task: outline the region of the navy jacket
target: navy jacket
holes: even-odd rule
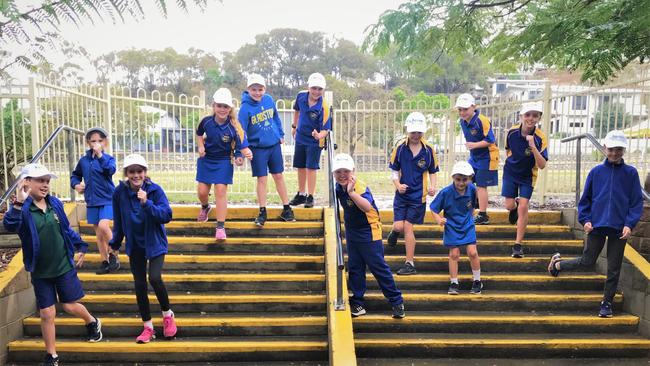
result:
[[[84,198],[88,207],[110,205],[115,187],[112,181],[112,177],[116,170],[115,158],[103,152],[101,159],[94,157],[92,150],[88,150],[84,156],[79,161],[70,178],[72,189],[83,180],[85,184]]]
[[[156,184],[147,179],[142,188],[147,194],[147,201],[143,207],[145,214],[144,224],[145,228],[145,258],[153,258],[167,253],[168,242],[164,225],[172,220],[172,211],[167,198],[162,188]],[[133,223],[132,206],[141,204],[136,195],[125,181],[121,181],[116,189],[112,199],[113,213],[113,238],[109,244],[114,250],[118,250],[126,235],[126,253],[130,256],[135,243],[135,238],[132,227]]]
[[[624,161],[617,165],[611,164],[606,158],[603,163],[593,168],[588,174],[582,196],[578,206],[579,222],[583,225],[587,222],[591,222],[594,228],[605,227],[622,230],[624,226],[633,228],[640,219],[643,209],[643,200],[639,176],[635,167],[625,164]]]
[[[284,132],[281,120],[273,99],[270,95],[264,94],[260,102],[256,101],[249,95],[248,90],[242,93],[241,106],[238,115],[238,119],[241,124],[243,129],[246,134],[251,148],[265,148],[274,146],[279,143],[284,136]]]
[[[3,224],[6,230],[18,234],[21,240],[25,269],[29,272],[33,272],[39,255],[40,243],[39,236],[29,209],[33,201],[31,196],[25,200],[21,209],[16,209],[12,205],[4,217]],[[48,195],[44,198],[52,208],[58,218],[63,238],[66,246],[68,258],[73,268],[75,267],[74,258],[75,249],[80,252],[86,253],[88,246],[71,227],[65,213],[62,202],[53,196]]]

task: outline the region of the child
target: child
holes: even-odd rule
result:
[[[475,294],[481,294],[483,286],[480,276],[480,262],[476,245],[476,233],[473,212],[476,205],[477,195],[476,188],[471,183],[474,170],[469,163],[462,161],[456,163],[452,170],[453,183],[442,189],[436,196],[430,206],[431,211],[436,222],[444,228],[443,245],[449,248],[449,263],[450,283],[448,294],[457,295],[459,290],[458,271],[458,262],[460,255],[460,247],[465,247],[469,258],[473,276],[473,282],[470,293]],[[444,210],[444,218],[438,214]]]
[[[474,220],[476,225],[485,225],[489,224],[489,216],[487,215],[488,197],[487,187],[499,185],[498,184],[499,150],[495,142],[495,138],[490,121],[486,116],[482,115],[476,107],[474,97],[470,94],[461,94],[456,101],[455,105],[460,116],[459,123],[465,136],[466,146],[470,151],[470,157],[468,161],[474,170],[473,180],[477,188],[477,192],[479,208],[479,212]]]
[[[213,115],[203,118],[197,129],[197,140],[199,155],[196,178],[197,182],[197,194],[202,206],[197,221],[202,222],[208,221],[211,208],[208,202],[210,188],[214,183],[217,223],[215,234],[215,240],[226,240],[225,223],[227,212],[227,200],[226,195],[228,185],[233,183],[233,166],[231,159],[235,156],[235,163],[240,167],[243,163],[242,153],[247,159],[252,160],[252,155],[244,132],[234,113],[231,92],[225,88],[220,88],[213,94]]]
[[[639,176],[635,167],[625,164],[623,157],[628,145],[627,139],[622,131],[610,131],[605,137],[606,158],[603,163],[593,168],[589,173],[586,180],[583,193],[578,206],[578,218],[588,236],[582,256],[568,260],[562,260],[560,253],[553,254],[547,270],[554,276],[558,276],[561,271],[586,270],[594,265],[607,240],[607,278],[605,283],[603,300],[600,304],[599,317],[613,317],[612,305],[618,283],[626,242],[630,237],[632,230],[640,219],[643,211],[643,200]]]
[[[125,157],[123,171],[126,180],[119,183],[113,196],[114,223],[113,230],[113,238],[109,244],[114,251],[118,251],[126,235],[126,252],[129,257],[130,268],[133,275],[137,302],[144,328],[142,332],[136,339],[136,343],[147,343],[155,338],[155,331],[152,323],[148,296],[147,271],[148,264],[148,281],[154,290],[162,311],[163,319],[163,336],[169,340],[175,336],[177,329],[174,318],[174,314],[170,308],[168,293],[161,276],[164,259],[168,245],[164,224],[170,222],[172,218],[172,211],[165,194],[162,188],[151,181],[147,176],[147,163],[143,157],[137,154],[133,154]]]
[[[253,156],[251,163],[253,177],[257,177],[257,197],[260,208],[258,216],[255,220],[255,224],[260,227],[264,225],[267,219],[266,203],[267,197],[267,180],[269,171],[275,182],[276,188],[284,207],[279,218],[285,221],[295,221],[294,214],[290,206],[283,174],[284,168],[284,161],[280,144],[284,144],[284,133],[279,115],[272,97],[266,93],[264,77],[257,74],[251,74],[247,81],[247,90],[242,93],[242,104],[237,117],[246,133]]]
[[[86,132],[85,136],[89,149],[79,161],[70,178],[72,187],[79,193],[83,192],[87,207],[87,222],[93,225],[96,235],[97,245],[102,261],[96,274],[104,274],[117,271],[120,267],[118,257],[108,251],[108,243],[112,237],[110,222],[113,213],[111,205],[111,199],[114,189],[112,177],[116,170],[115,159],[104,152],[108,142],[108,133],[100,127],[93,127]]]
[[[394,219],[393,227],[387,238],[388,245],[392,247],[396,245],[399,233],[404,231],[406,254],[405,265],[396,271],[397,275],[411,275],[417,273],[414,263],[416,240],[414,234],[414,224],[423,224],[426,211],[426,197],[435,195],[436,177],[438,170],[438,164],[434,150],[424,139],[424,134],[427,129],[426,121],[424,115],[419,112],[414,112],[407,115],[406,122],[408,137],[396,146],[391,155],[389,167],[392,172],[391,178],[396,190],[393,203]]]
[[[298,192],[289,204],[293,206],[304,204],[304,208],[312,208],[314,204],[314,194],[316,186],[317,171],[320,167],[319,163],[322,149],[324,145],[324,139],[331,128],[331,120],[329,107],[323,99],[323,93],[326,86],[325,77],[319,73],[314,73],[309,76],[308,81],[309,90],[298,93],[294,105],[294,115],[292,127],[292,133],[295,139],[295,148],[293,166],[298,172]]]
[[[74,267],[81,267],[88,246],[70,226],[61,201],[49,194],[50,180],[57,177],[41,164],[28,164],[23,168],[14,203],[4,217],[3,224],[7,231],[18,233],[21,240],[25,269],[30,273],[41,320],[41,330],[47,353],[43,365],[58,366],[59,358],[56,352],[55,339],[55,322],[57,297],[65,312],[84,320],[87,331],[87,341],[92,342],[102,341],[101,321],[89,313],[85,306],[78,302],[85,295]],[[76,262],[74,256],[75,250],[79,253]]]
[[[355,165],[352,157],[346,154],[337,154],[334,159],[332,169],[336,182],[336,195],[344,211],[345,234],[348,258],[349,285],[353,295],[350,299],[351,315],[357,317],[366,314],[366,310],[364,306],[364,296],[366,289],[366,267],[368,267],[377,281],[384,295],[389,301],[392,306],[393,318],[404,318],[405,314],[402,295],[397,288],[389,267],[384,260],[381,223],[379,213],[369,188],[354,176]]]
[[[502,194],[505,198],[505,206],[509,211],[509,222],[517,225],[516,232],[516,239],[512,249],[512,257],[521,259],[524,255],[522,244],[528,221],[528,213],[529,201],[532,195],[537,176],[538,169],[544,169],[548,158],[547,148],[548,144],[546,136],[540,129],[536,127],[540,120],[543,112],[541,103],[528,102],[523,104],[519,115],[520,123],[511,127],[507,134],[506,143],[507,158],[505,163],[503,175]]]

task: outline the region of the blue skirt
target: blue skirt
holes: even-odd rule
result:
[[[234,168],[230,159],[221,159],[217,160],[204,157],[197,160],[197,168],[196,181],[205,184],[220,184],[231,185],[233,181]]]

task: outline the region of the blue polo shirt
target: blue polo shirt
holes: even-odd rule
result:
[[[536,181],[538,169],[534,156],[525,138],[522,134],[522,124],[516,124],[509,129],[506,140],[506,149],[507,157],[504,169],[504,175],[507,175],[518,184],[528,184],[534,186]],[[535,145],[544,159],[548,161],[548,154],[547,150],[548,142],[546,135],[537,127],[533,133]]]
[[[464,194],[460,196],[453,183],[440,190],[430,205],[430,210],[438,214],[443,211],[447,222],[444,228],[443,239],[443,245],[448,246],[464,245],[475,243],[477,239],[473,215],[474,208],[478,207],[477,202],[476,189],[473,184],[468,184]]]
[[[296,133],[296,143],[313,146],[319,145],[319,141],[314,139],[312,135],[312,131],[331,130],[331,117],[329,113],[329,108],[321,96],[313,106],[308,104],[309,91],[301,91],[298,94],[294,103],[294,110],[299,112],[299,116]]]
[[[426,201],[428,182],[428,174],[437,173],[439,170],[437,158],[433,147],[429,145],[423,140],[421,140],[422,147],[418,154],[414,157],[408,145],[408,137],[404,141],[398,144],[391,154],[389,168],[396,171],[400,171],[400,183],[408,186],[406,192],[402,194],[396,191],[396,198],[411,203],[425,203]]]
[[[196,135],[205,137],[204,143],[207,159],[222,160],[230,159],[233,155],[240,155],[239,150],[249,146],[245,133],[239,124],[236,126],[231,123],[230,116],[224,124],[218,124],[213,116],[209,116],[202,119],[197,128]]]
[[[369,212],[365,212],[357,207],[355,203],[349,196],[345,188],[337,183],[336,186],[336,194],[344,211],[345,236],[347,242],[364,243],[368,243],[382,239],[382,228],[379,213],[370,190],[362,181],[357,180],[355,186],[355,191],[371,203],[372,208]]]
[[[469,163],[475,170],[498,170],[499,160],[499,151],[495,141],[495,137],[492,129],[490,120],[485,116],[481,114],[477,109],[469,122],[461,118],[459,122],[467,142],[478,142],[485,141],[491,144],[487,147],[483,148],[470,149],[470,153]]]

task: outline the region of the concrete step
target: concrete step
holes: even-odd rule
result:
[[[650,365],[650,360],[639,358],[606,358],[602,359],[590,358],[554,358],[546,359],[515,358],[507,359],[505,354],[497,357],[492,357],[485,359],[462,359],[462,365],[467,366],[609,366],[613,365],[622,366],[637,366]],[[396,365],[413,366],[456,366],[460,363],[458,359],[450,358],[437,358],[425,359],[403,358],[357,358],[357,366],[392,366]]]
[[[549,256],[557,252],[567,255],[578,255],[582,253],[584,246],[584,240],[564,239],[530,239],[524,241],[523,248],[526,255],[545,255]],[[479,255],[486,254],[494,255],[499,254],[508,256],[512,253],[513,238],[501,239],[485,239],[479,236],[477,245],[478,247]],[[416,254],[440,254],[444,255],[448,254],[449,249],[443,245],[441,239],[435,239],[417,238],[416,247]],[[385,255],[404,255],[405,249],[403,240],[399,240],[396,247],[389,247],[384,240],[384,245]]]
[[[529,224],[544,225],[557,225],[561,224],[561,219],[562,213],[559,211],[543,211],[531,210],[529,213]],[[490,220],[490,224],[494,225],[495,224],[504,225],[509,223],[508,219],[509,211],[502,209],[491,209],[487,212]],[[392,225],[393,219],[393,210],[380,210],[380,218],[383,224]],[[434,224],[435,222],[431,214],[427,213],[424,219],[424,224]],[[475,214],[477,214],[479,210],[475,210]]]
[[[287,360],[285,361],[263,361],[257,362],[253,361],[245,362],[211,362],[207,361],[201,362],[165,362],[163,366],[327,366],[328,364],[327,360],[313,361],[299,361]],[[161,366],[161,363],[136,362],[138,363],[128,362],[85,362],[79,363],[66,361],[65,363],[61,362],[60,365],[71,366]],[[20,362],[16,363],[12,362],[7,364],[7,366],[34,366],[34,363],[26,363]]]
[[[509,256],[494,256],[488,255],[482,256],[479,252],[481,269],[484,273],[501,272],[531,272],[543,274],[547,272],[547,267],[551,256],[527,256],[523,258],[513,258]],[[449,259],[447,255],[417,255],[415,258],[415,264],[418,271],[423,273],[432,272],[447,272],[449,265]],[[394,271],[404,265],[404,256],[386,255],[385,260]],[[471,271],[469,260],[467,257],[461,256],[459,263],[459,271],[466,272]],[[563,257],[570,260],[573,257]]]
[[[253,222],[259,212],[259,208],[250,206],[243,207],[241,206],[229,206],[227,214],[227,221],[249,221]],[[179,220],[196,221],[200,210],[200,205],[183,205],[171,204],[173,220]],[[295,217],[297,221],[322,221],[323,217],[323,207],[318,207],[310,208],[306,209],[302,207],[292,207]],[[267,214],[269,219],[273,221],[278,219],[282,211],[282,207],[267,207]],[[209,215],[210,222],[216,222],[216,210],[213,204],[212,209]]]
[[[548,225],[528,224],[526,231],[526,238],[533,239],[545,238],[560,239],[573,239],[570,228],[563,225]],[[479,240],[487,238],[502,238],[514,242],[516,231],[516,225],[479,225],[475,227]],[[443,228],[437,225],[430,224],[428,225],[415,225],[414,230],[416,238],[442,238]],[[384,239],[387,235],[391,230],[391,225],[382,225]]]

